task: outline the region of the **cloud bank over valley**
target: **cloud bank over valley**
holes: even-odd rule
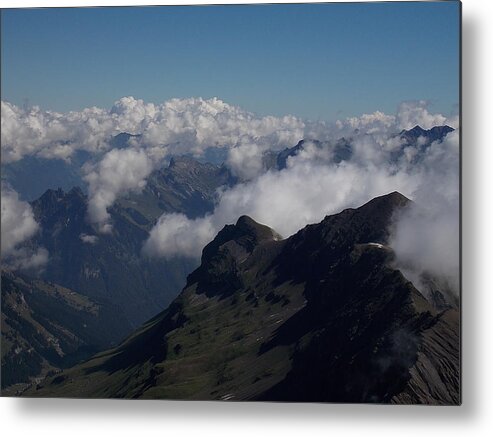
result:
[[[219,189],[214,211],[202,217],[192,219],[177,213],[163,214],[151,230],[143,249],[143,255],[170,258],[180,256],[198,258],[203,248],[225,224],[235,222],[239,216],[245,214],[273,228],[285,238],[303,227],[348,207],[356,207],[379,195],[396,190],[415,201],[410,210],[395,219],[391,244],[397,256],[397,263],[410,277],[431,274],[445,279],[452,289],[458,289],[459,148],[458,118],[432,113],[425,101],[405,102],[391,115],[380,112],[329,122],[303,120],[290,114],[282,117],[259,116],[217,99],[173,99],[160,104],[148,103],[132,97],[123,97],[109,109],[92,107],[77,112],[59,113],[34,107],[25,109],[2,100],[2,165],[9,165],[30,157],[70,162],[81,150],[89,156],[80,170],[88,188],[87,220],[94,226],[95,234],[112,232],[109,209],[120,196],[142,191],[150,174],[165,165],[173,155],[187,155],[206,161],[213,150],[236,181],[234,185]],[[28,203],[22,201],[12,189],[2,183],[2,253],[18,260],[18,264],[41,264],[47,260],[47,253],[21,253],[19,247],[39,230]],[[443,140],[430,138],[416,130],[412,138],[400,133],[418,125],[424,130],[447,125],[455,129],[445,132]],[[97,236],[80,235],[81,244],[97,244]]]
[[[48,260],[48,251],[43,247],[35,249],[22,245],[35,235],[40,229],[39,225],[35,220],[31,206],[26,202],[20,200],[16,192],[14,191],[4,183],[2,183],[1,190],[1,245],[2,265],[8,267],[22,269],[35,269],[42,268]]]

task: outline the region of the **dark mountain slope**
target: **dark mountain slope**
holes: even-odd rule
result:
[[[375,199],[358,209],[349,209],[324,219],[321,223],[308,226],[286,240],[280,240],[272,230],[246,217],[240,218],[235,226],[226,226],[204,250],[200,268],[190,275],[185,289],[167,310],[150,321],[121,345],[42,383],[27,394],[33,396],[131,397],[206,399],[419,403],[454,404],[459,403],[459,346],[457,309],[451,307],[437,312],[400,272],[389,267],[394,253],[385,245],[392,215],[409,201],[396,192]]]
[[[110,321],[111,313],[107,308],[71,290],[52,283],[31,279],[10,271],[2,271],[1,281],[2,289],[2,361],[1,374],[2,390],[12,385],[5,393],[13,393],[22,387],[22,383],[29,383],[33,377],[39,377],[58,368],[71,366],[83,359],[87,358],[108,345],[118,335],[118,331]],[[111,332],[112,326],[117,332]]]
[[[209,164],[202,164],[190,158],[173,158],[169,166],[152,174],[143,192],[120,199],[109,209],[114,231],[110,234],[98,234],[87,221],[87,196],[77,187],[67,192],[60,190],[48,190],[38,199],[31,203],[36,219],[40,224],[41,232],[34,238],[34,244],[45,247],[49,251],[50,259],[41,278],[64,285],[92,298],[111,302],[117,307],[120,320],[120,336],[115,339],[119,341],[133,329],[168,305],[183,286],[186,276],[196,265],[196,261],[184,259],[167,260],[149,259],[141,254],[142,246],[157,218],[165,212],[180,212],[192,217],[203,215],[213,208],[215,191],[227,181],[228,173],[222,168]]]
[[[38,348],[33,345],[33,338],[23,339],[21,351],[32,350],[20,363],[19,357],[1,364],[5,376],[14,368],[13,374],[3,378],[4,386],[38,375],[39,371],[74,364],[68,357],[86,358],[96,351],[117,344],[135,328],[167,306],[185,284],[186,275],[196,266],[196,260],[178,259],[169,261],[149,259],[141,255],[142,244],[148,238],[148,229],[163,212],[182,212],[189,215],[204,214],[212,208],[215,190],[225,181],[224,169],[208,164],[203,164],[188,158],[174,158],[169,167],[152,174],[146,191],[139,195],[130,196],[115,204],[110,211],[113,223],[113,232],[108,235],[98,234],[87,221],[87,197],[78,187],[66,192],[60,189],[47,191],[38,199],[31,203],[36,219],[41,224],[41,232],[27,245],[47,247],[50,259],[40,277],[49,282],[37,281],[41,284],[55,283],[79,292],[84,299],[97,302],[99,310],[84,322],[84,331],[79,331],[77,323],[82,318],[60,299],[48,299],[45,293],[29,292],[26,299],[17,296],[4,302],[29,301],[28,309],[44,319],[42,323],[48,333],[47,324],[66,327],[76,324],[76,333],[65,337],[61,355],[44,344]],[[9,296],[19,287],[19,281],[14,282],[2,277],[2,295]],[[27,320],[15,322],[19,332],[33,329]],[[131,137],[123,134],[115,138],[115,146]],[[26,290],[36,289],[36,286],[26,285]],[[29,357],[34,368],[26,369],[29,365]],[[30,283],[35,280],[22,276]],[[52,358],[46,358],[46,351]],[[86,335],[95,332],[99,335]],[[140,212],[147,214],[147,219]],[[10,307],[4,306],[6,312]],[[57,334],[52,332],[46,336]]]
[[[173,157],[170,162],[169,166],[153,172],[148,178],[146,186],[140,194],[131,194],[117,201],[115,208],[123,216],[138,226],[148,230],[153,226],[157,218],[165,212],[172,213],[182,213],[191,218],[202,216],[214,209],[214,203],[216,199],[216,190],[223,186],[231,185],[233,181],[232,177],[226,167],[200,162],[190,157]]]
[[[46,373],[46,369],[65,367],[91,355],[96,351],[117,344],[135,328],[167,306],[185,284],[186,275],[196,266],[196,260],[178,259],[169,261],[149,259],[141,255],[142,246],[148,235],[148,229],[163,212],[181,212],[191,215],[204,214],[212,208],[216,188],[223,184],[227,177],[223,169],[188,158],[174,158],[168,168],[154,172],[144,193],[128,197],[117,203],[110,210],[114,231],[108,235],[98,234],[87,221],[87,197],[78,187],[65,192],[61,189],[47,191],[38,199],[31,203],[36,219],[40,224],[41,231],[27,244],[48,248],[50,259],[40,277],[39,284],[60,284],[79,293],[81,297],[98,303],[98,309],[89,320],[59,299],[51,299],[43,292],[31,292],[39,286],[32,285],[34,280],[25,278],[28,284],[19,292],[20,282],[2,278],[2,294],[11,297],[1,309],[10,313],[8,320],[21,332],[34,332],[42,325],[47,338],[57,338],[62,347],[54,351],[50,342],[40,342],[34,334],[16,342],[23,345],[14,347],[20,354],[8,355],[2,363],[4,387],[17,382],[26,382],[27,378]],[[27,320],[11,311],[10,304],[15,305],[17,301],[27,302],[27,309],[22,314],[35,314]],[[124,147],[132,136],[124,133],[114,138],[114,147]],[[52,328],[56,325],[71,334],[60,337]],[[81,332],[78,323],[83,319],[85,327]],[[15,329],[9,329],[10,337],[14,337]],[[93,327],[97,327],[97,335],[93,335]],[[32,317],[36,318],[36,323],[29,322]],[[53,285],[42,285],[43,290]],[[61,176],[57,169],[55,176]],[[12,272],[8,275],[20,276]]]
[[[185,260],[165,261],[145,258],[141,253],[142,245],[148,236],[147,232],[120,214],[117,207],[111,211],[113,230],[111,234],[97,234],[86,219],[87,197],[77,188],[66,193],[61,190],[49,190],[40,198],[32,203],[35,218],[40,224],[41,231],[34,239],[35,243],[49,250],[50,259],[41,275],[42,279],[54,282],[75,290],[84,295],[102,302],[110,302],[116,310],[116,316],[118,320],[119,335],[112,340],[119,341],[133,329],[166,306],[178,293],[185,281],[186,274],[193,267],[193,262]],[[93,243],[84,243],[81,238],[88,235],[96,239]]]

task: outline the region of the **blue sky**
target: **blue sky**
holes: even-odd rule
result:
[[[110,107],[115,100],[128,95],[157,103],[173,97],[216,97],[259,114],[283,115],[288,113],[307,118],[328,120],[380,110],[393,114],[401,101],[425,99],[431,101],[432,109],[447,114],[455,109],[459,99],[459,2],[447,2],[323,4],[121,8],[13,9],[2,10],[2,99],[20,105],[26,103],[60,111],[75,110],[90,106]]]

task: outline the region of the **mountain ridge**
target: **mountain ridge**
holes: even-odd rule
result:
[[[185,289],[165,311],[148,322],[116,348],[99,354],[88,361],[61,374],[57,379],[48,379],[28,392],[28,396],[125,397],[199,399],[453,404],[460,402],[459,379],[458,321],[456,308],[450,307],[439,313],[391,263],[393,252],[387,247],[388,229],[393,213],[410,202],[397,192],[373,200],[359,208],[346,210],[326,218],[318,224],[309,225],[285,240],[275,239],[271,230],[268,238],[256,238],[256,231],[267,237],[262,226],[245,217],[221,231],[203,253],[201,266],[189,275]],[[254,229],[240,229],[246,224]],[[439,346],[446,339],[447,348]]]

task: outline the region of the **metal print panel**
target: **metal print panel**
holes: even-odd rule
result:
[[[2,9],[1,194],[1,387],[3,396],[460,405],[460,2],[450,1],[164,7]]]

